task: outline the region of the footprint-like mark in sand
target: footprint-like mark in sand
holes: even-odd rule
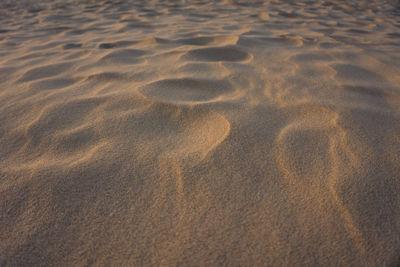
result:
[[[343,200],[344,198],[337,189],[340,184],[339,178],[346,177],[346,172],[351,169],[357,168],[359,159],[355,153],[350,149],[348,133],[338,122],[340,118],[339,113],[324,107],[318,104],[307,103],[289,107],[289,113],[294,114],[292,122],[282,129],[276,140],[277,163],[288,184],[297,188],[305,189],[318,188],[316,194],[318,197],[322,196],[321,192],[326,191],[333,206],[339,213],[345,229],[362,254],[366,254],[364,236],[347,204]]]
[[[26,72],[19,81],[22,82],[26,82],[50,77],[55,76],[64,72],[69,69],[72,65],[71,63],[62,63],[58,64],[52,64],[44,66],[34,68]]]
[[[29,85],[31,89],[42,90],[52,90],[61,89],[72,85],[78,81],[77,79],[69,78],[51,78],[49,79],[41,80],[33,83]]]
[[[61,47],[65,50],[75,49],[83,47],[82,46],[82,44],[80,43],[69,43],[64,45]]]
[[[194,161],[202,160],[224,140],[228,135],[230,131],[230,123],[220,114],[213,112],[205,112],[199,115],[194,114],[190,114],[182,120],[184,129],[177,131],[173,139],[168,142],[167,147],[171,147],[172,149],[165,152],[164,156],[179,160],[187,161],[196,160]]]
[[[238,36],[234,35],[222,35],[218,36],[204,36],[188,38],[180,39],[176,41],[179,43],[190,45],[196,45],[200,46],[211,45],[225,45],[223,46],[231,45],[235,45],[238,40]]]
[[[139,145],[139,149],[155,151],[156,159],[159,169],[159,179],[157,183],[163,191],[167,188],[171,188],[171,193],[175,192],[177,194],[169,194],[170,199],[176,197],[178,205],[182,205],[186,199],[185,195],[196,182],[199,177],[188,176],[185,170],[192,168],[208,158],[218,146],[220,146],[230,133],[230,123],[220,114],[212,111],[201,109],[172,106],[158,103],[152,106],[148,113],[141,120],[134,122],[142,127],[132,127],[131,123],[127,124],[134,131],[127,131],[128,138],[140,139]],[[134,120],[139,119],[135,115]]]
[[[301,183],[314,182],[313,179],[317,179],[325,173],[329,167],[329,152],[330,140],[335,133],[335,129],[332,122],[336,115],[334,112],[316,104],[304,104],[295,106],[289,108],[292,114],[303,114],[305,117],[297,118],[282,129],[276,140],[278,151],[277,161],[284,176],[289,180]]]
[[[131,80],[128,74],[124,73],[116,72],[101,72],[99,73],[91,74],[87,76],[86,81],[95,82],[120,82],[129,81]]]
[[[213,78],[220,79],[220,77],[226,77],[231,74],[230,70],[227,68],[223,67],[218,63],[216,64],[212,62],[188,62],[182,65],[177,69],[178,73],[189,76],[194,76],[200,78],[212,79]]]
[[[145,96],[158,102],[180,104],[197,104],[211,102],[223,94],[227,94],[233,90],[232,86],[229,81],[223,79],[221,80],[196,79],[190,78],[183,78],[181,79],[165,79],[151,83],[140,88],[139,91]]]
[[[232,46],[226,46],[224,47],[215,47],[196,49],[191,50],[185,54],[182,58],[186,60],[201,61],[211,62],[224,61],[232,62],[243,61],[247,60],[252,58],[252,55],[236,47]]]
[[[120,50],[114,51],[105,56],[100,60],[107,63],[118,64],[126,64],[126,65],[139,63],[143,61],[142,56],[147,54],[147,52],[143,50],[133,49],[124,49]]]
[[[120,48],[132,45],[136,43],[137,42],[131,41],[123,40],[125,41],[120,41],[108,43],[101,43],[99,46],[100,49],[107,49],[116,48]]]
[[[117,145],[125,148],[129,143],[128,150],[135,154],[139,151],[146,153],[146,151],[151,151],[153,159],[159,166],[160,178],[157,184],[163,187],[176,186],[176,191],[179,202],[184,199],[187,188],[194,184],[197,177],[187,177],[183,169],[192,168],[208,158],[215,150],[229,135],[231,126],[229,122],[223,115],[200,106],[196,107],[179,106],[160,103],[155,103],[137,112],[124,112],[120,113],[117,106],[113,107],[115,117],[110,120],[103,123],[100,127],[106,129],[107,135],[112,137],[113,139],[122,141],[122,143]],[[111,153],[119,153],[114,146]],[[134,106],[131,101],[130,107]]]
[[[122,99],[115,102],[105,109],[112,112],[115,116],[101,123],[98,127],[103,129],[106,137],[108,136],[114,139],[117,135],[124,145],[127,142],[136,147],[148,151],[154,151],[156,156],[185,164],[189,161],[193,164],[203,159],[226,138],[230,131],[230,124],[224,116],[201,106],[192,107],[172,105],[158,102],[138,108],[141,112],[137,112],[132,108],[137,106],[137,100],[131,99],[124,103]],[[125,105],[126,109],[122,111],[120,107]]]
[[[286,46],[291,47],[295,46],[299,47],[303,46],[303,39],[301,36],[293,35],[288,35],[270,36],[266,37],[254,36],[256,37],[251,36],[241,35],[237,43],[245,47],[255,47],[264,46],[266,45],[270,47],[284,47]]]

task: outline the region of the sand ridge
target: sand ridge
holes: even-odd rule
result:
[[[149,1],[5,0],[0,2],[0,238],[0,266],[64,266],[103,265],[162,266],[178,265],[245,266],[393,266],[399,265],[400,229],[400,86],[399,7],[394,1],[290,0],[251,1],[231,0],[209,1]]]

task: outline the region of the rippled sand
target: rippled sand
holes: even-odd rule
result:
[[[0,266],[79,266],[88,265],[111,266],[195,266],[394,266],[400,263],[400,7],[394,0],[368,1],[312,0],[304,1],[154,1],[2,0],[0,7]]]

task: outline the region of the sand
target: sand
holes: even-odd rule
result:
[[[2,0],[0,7],[0,266],[395,266],[400,263],[400,8],[395,0],[365,1],[316,0],[224,1],[154,1]]]

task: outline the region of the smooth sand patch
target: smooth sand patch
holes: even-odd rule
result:
[[[182,79],[166,79],[151,83],[140,88],[139,91],[148,98],[167,103],[180,103],[195,104],[209,102],[224,94],[229,93],[232,89],[232,85],[226,80],[208,80],[184,78]]]

